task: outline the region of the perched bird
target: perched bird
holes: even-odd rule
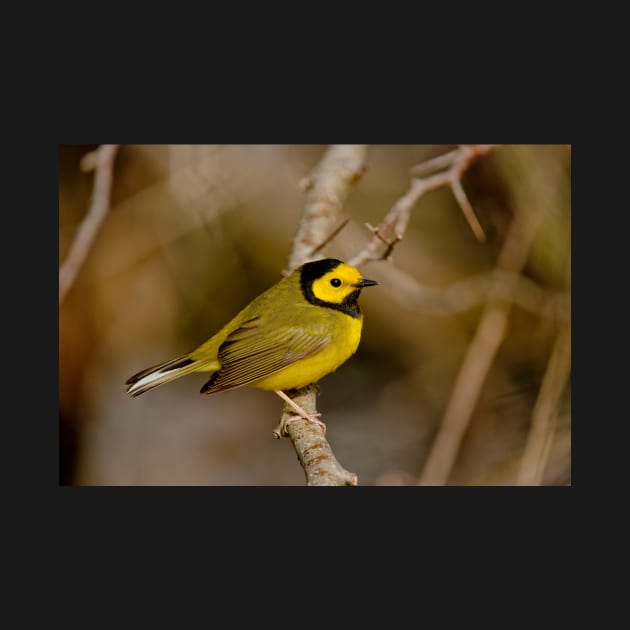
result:
[[[316,382],[339,367],[357,350],[362,330],[362,314],[357,301],[362,289],[379,283],[362,277],[357,269],[336,259],[329,258],[306,263],[253,300],[216,334],[190,353],[137,373],[126,382],[128,395],[136,396],[188,374],[196,372],[212,372],[210,379],[201,389],[201,393],[210,394],[248,385],[265,390],[272,390],[287,402],[301,417],[325,427],[313,414],[309,414],[287,396],[283,390],[297,389]]]

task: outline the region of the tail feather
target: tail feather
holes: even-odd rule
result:
[[[127,388],[126,391],[128,395],[135,397],[163,384],[170,382],[180,377],[193,372],[199,369],[199,362],[192,359],[187,356],[183,356],[155,366],[150,367],[137,373],[126,381]]]

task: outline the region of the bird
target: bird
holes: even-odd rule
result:
[[[325,433],[325,424],[316,418],[321,414],[309,414],[285,393],[315,383],[338,368],[356,352],[360,341],[363,318],[358,302],[362,289],[379,284],[374,280],[366,279],[355,267],[333,258],[325,258],[304,264],[254,299],[213,336],[190,353],[140,371],[126,381],[126,393],[134,397],[186,375],[197,372],[213,373],[199,392],[207,395],[230,390],[246,385],[276,393],[298,414],[285,421],[280,432],[286,435],[287,424],[301,417],[322,427]]]

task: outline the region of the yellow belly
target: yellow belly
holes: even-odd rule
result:
[[[334,371],[356,352],[360,340],[362,325],[362,319],[357,319],[341,314],[337,330],[332,341],[320,352],[300,360],[273,374],[251,384],[251,386],[265,390],[283,390],[300,388],[318,381],[328,374]]]

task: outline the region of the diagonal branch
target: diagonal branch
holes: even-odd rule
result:
[[[394,247],[403,237],[408,225],[413,207],[422,196],[433,190],[447,186],[451,189],[475,235],[482,242],[485,236],[461,185],[461,178],[472,162],[500,145],[462,145],[457,149],[413,168],[412,172],[425,174],[438,168],[449,167],[446,171],[421,178],[413,178],[408,191],[396,202],[376,229],[371,228],[375,235],[368,245],[348,262],[357,267],[368,261],[389,259]]]
[[[500,270],[508,273],[497,276],[474,336],[459,371],[446,411],[419,481],[419,485],[444,485],[447,481],[488,372],[504,336],[511,307],[511,303],[501,301],[499,297],[506,290],[510,291],[524,265],[541,216],[540,210],[533,208],[530,212],[517,211],[508,231],[497,265]]]
[[[109,208],[114,158],[120,145],[102,145],[96,150],[85,155],[81,163],[82,170],[86,171],[95,170],[94,185],[90,207],[79,228],[66,259],[60,269],[59,274],[59,301],[60,305],[75,280],[82,266]]]
[[[286,273],[290,273],[302,264],[314,259],[325,243],[329,242],[342,227],[336,227],[341,207],[353,184],[357,182],[365,171],[366,145],[332,145],[327,150],[319,164],[302,186],[308,192],[301,221],[294,239]],[[307,485],[358,485],[357,476],[345,470],[336,459],[320,427],[299,417],[286,426],[286,433],[291,440],[306,475]],[[311,415],[316,415],[316,385],[291,392],[291,398]],[[287,413],[294,417],[292,409],[285,403],[282,420],[287,420]]]
[[[323,249],[326,245],[336,238],[336,237],[350,221],[350,217],[345,218],[325,240],[311,251],[308,257],[313,257],[317,253]]]
[[[557,415],[557,407],[570,375],[571,365],[571,338],[570,325],[565,325],[559,332],[543,378],[541,388],[532,413],[532,423],[522,459],[519,474],[517,480],[517,485],[540,485],[542,480],[555,428],[555,419]]]

